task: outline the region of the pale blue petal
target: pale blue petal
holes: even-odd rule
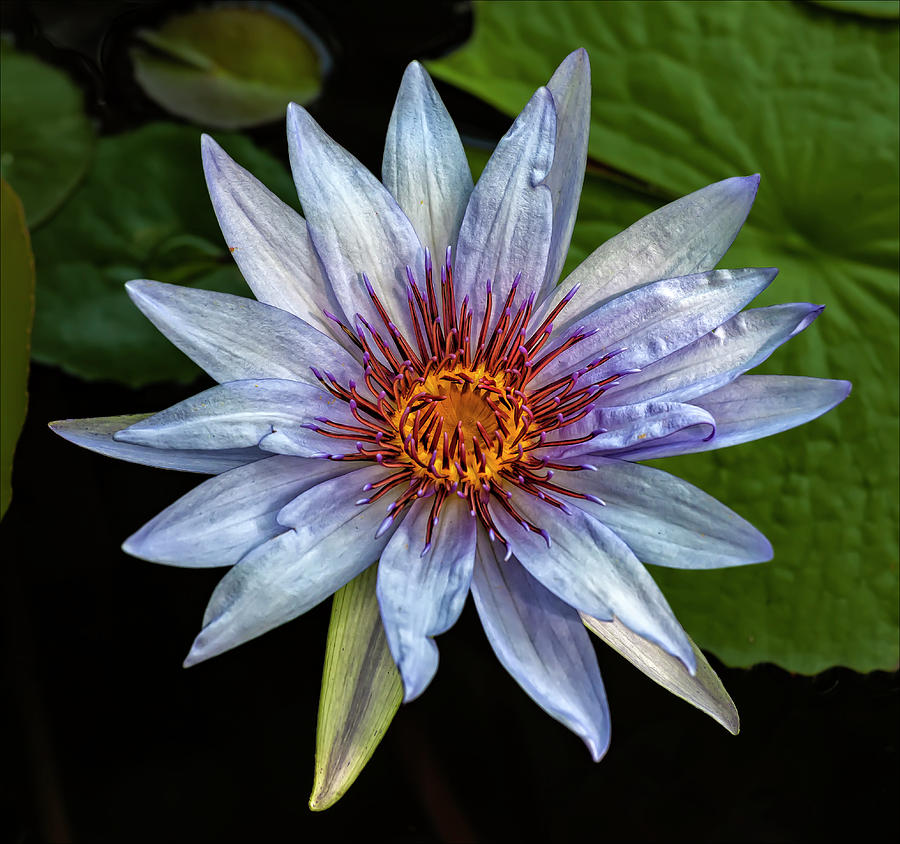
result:
[[[684,402],[715,390],[762,363],[781,345],[808,327],[825,307],[801,302],[754,309],[739,313],[721,326],[685,347],[651,364],[640,372],[623,377],[619,386],[615,386],[598,400],[600,404],[624,404],[652,399]]]
[[[379,466],[370,466],[324,482],[303,493],[280,511],[279,522],[284,524],[284,513],[299,515],[302,523],[250,551],[224,577],[213,592],[203,620],[203,629],[197,637],[185,662],[189,666],[227,651],[301,615],[321,602],[375,561],[389,540],[390,530],[377,539],[375,534],[384,516],[382,500],[386,506],[396,497],[389,494],[376,505],[360,506],[355,503],[365,485],[383,478],[389,472]]]
[[[146,524],[123,544],[123,550],[132,555],[153,562],[186,567],[207,567],[231,565],[255,547],[285,531],[275,516],[290,501],[306,490],[325,480],[351,471],[353,464],[345,462],[275,456],[226,472],[206,481],[179,499]]]
[[[423,554],[426,531],[431,518],[432,499],[420,499],[413,504],[382,554],[378,568],[377,595],[389,647],[403,679],[405,701],[412,701],[423,692],[437,671],[438,649],[433,637],[446,631],[455,623],[462,611],[471,581],[475,551],[476,521],[462,501],[453,496],[444,503],[429,549]]]
[[[590,123],[590,61],[585,49],[578,49],[569,55],[556,70],[547,85],[555,104],[557,116],[557,131],[553,163],[545,182],[551,193],[553,206],[553,217],[549,255],[542,288],[538,297],[539,302],[552,291],[558,279],[567,255],[576,217],[585,171]]]
[[[407,336],[413,336],[407,302],[407,265],[419,279],[424,275],[424,252],[412,224],[387,190],[360,162],[328,136],[302,107],[292,103],[288,109],[288,142],[292,172],[309,227],[310,236],[345,315],[352,325],[356,312],[371,316],[375,312],[361,276],[366,273],[393,322]]]
[[[550,536],[549,548],[544,537],[519,524],[502,507],[491,505],[491,513],[505,537],[513,554],[538,581],[563,601],[578,610],[601,620],[617,618],[635,633],[655,643],[680,660],[693,673],[696,662],[689,640],[651,576],[622,539],[588,513],[573,505],[568,505],[569,513],[564,513],[533,496],[523,493],[513,493],[511,503],[518,513]]]
[[[454,270],[454,282],[458,285],[457,300],[468,294],[474,318],[472,326],[473,342],[477,339],[487,299],[486,282],[492,282],[494,288],[491,324],[495,324],[507,293],[516,275],[521,272],[524,291],[538,290],[546,275],[553,220],[553,196],[545,181],[553,161],[556,138],[556,113],[552,95],[546,88],[540,88],[533,96],[494,151],[472,193],[461,227]]]
[[[713,184],[677,200],[649,214],[599,247],[556,288],[542,310],[549,311],[578,284],[580,291],[566,310],[565,325],[571,325],[584,320],[589,313],[603,303],[651,281],[688,275],[713,269],[731,245],[751,209],[759,184],[759,175],[731,178]]]
[[[184,449],[161,449],[117,441],[113,438],[115,433],[149,418],[154,414],[145,414],[63,420],[48,423],[51,429],[65,439],[87,449],[103,455],[126,461],[160,468],[214,475],[269,457],[268,453],[255,447],[211,451]]]
[[[118,441],[159,448],[200,449],[240,448],[258,444],[265,450],[302,457],[314,457],[331,451],[336,440],[318,433],[317,417],[326,417],[347,425],[356,422],[346,405],[321,388],[293,381],[270,379],[234,381],[212,388],[187,399],[114,435]]]
[[[426,70],[416,61],[406,67],[389,124],[383,159],[383,182],[414,227],[422,244],[429,248],[436,261],[442,261],[448,246],[455,250],[460,227],[473,184],[468,162],[457,130]]]
[[[232,160],[211,137],[203,134],[201,142],[203,166],[210,197],[227,245],[247,283],[259,301],[289,312],[343,343],[342,332],[324,315],[323,310],[337,311],[337,303],[309,237],[305,220],[270,191],[251,174]]]
[[[141,311],[164,335],[217,381],[223,382],[257,378],[280,378],[318,384],[311,370],[312,365],[330,371],[344,383],[360,374],[361,364],[334,340],[288,312],[244,297],[145,280],[133,280],[124,285],[131,299]]]
[[[777,269],[748,269],[718,270],[654,282],[629,292],[599,307],[584,319],[583,328],[595,332],[555,359],[534,380],[534,386],[538,387],[593,363],[610,352],[624,347],[625,351],[588,373],[585,382],[595,381],[625,370],[644,367],[690,344],[730,319],[768,286],[777,274]]]
[[[708,442],[683,442],[658,450],[652,457],[661,457],[705,451],[735,445],[773,435],[808,422],[832,409],[850,394],[851,382],[798,376],[760,375],[744,375],[727,385],[696,400],[696,404],[709,412],[716,420],[716,435]],[[640,455],[630,459],[646,459]]]
[[[577,502],[579,506],[615,532],[643,562],[676,568],[707,569],[742,565],[767,561],[773,557],[772,546],[762,534],[748,522],[705,492],[668,473],[639,464],[593,456],[585,456],[576,460],[566,459],[562,463],[592,467],[597,471],[560,472],[554,479],[564,488],[601,499],[602,504],[587,500]]]
[[[499,660],[524,691],[547,713],[584,739],[594,761],[599,761],[608,749],[610,738],[610,718],[608,705],[593,646],[577,612],[545,588],[514,560],[497,560],[494,546],[482,535],[479,539],[472,591],[478,613],[489,641]]]
[[[546,436],[546,450],[541,452],[541,456],[570,457],[581,454],[609,454],[617,457],[620,453],[651,448],[658,440],[665,440],[674,435],[679,435],[679,441],[702,441],[714,436],[715,420],[707,411],[690,404],[660,401],[651,401],[632,405],[596,408],[581,420],[570,425],[551,432]],[[596,431],[602,432],[587,441],[570,445],[554,446],[556,440],[577,439]]]

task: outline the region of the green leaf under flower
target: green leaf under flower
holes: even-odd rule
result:
[[[474,37],[462,50],[429,65],[434,74],[479,96],[513,116],[566,53],[583,44],[591,55],[593,84],[590,156],[673,199],[724,177],[761,172],[762,184],[751,217],[725,259],[724,266],[779,266],[781,274],[756,305],[793,300],[827,303],[826,313],[813,328],[781,349],[757,371],[852,379],[855,391],[844,407],[801,429],[739,447],[658,463],[728,504],[764,532],[775,547],[775,560],[767,566],[687,573],[654,568],[653,573],[685,627],[705,647],[733,666],[768,661],[808,674],[839,663],[863,670],[896,668],[898,660],[897,496],[898,492],[898,331],[896,314],[898,231],[898,26],[846,15],[826,15],[804,3],[528,3],[476,3]],[[637,193],[588,175],[567,270],[609,236],[667,200]]]
[[[94,142],[93,130],[83,110],[83,95],[64,73],[31,56],[2,43],[0,49],[3,71],[3,95],[0,101],[0,172],[19,195],[25,208],[27,226],[33,229],[53,213],[73,191],[87,169]]]
[[[4,179],[0,179],[0,518],[4,515],[10,503],[12,494],[11,481],[12,466],[15,447],[25,419],[28,399],[27,389],[31,332],[34,309],[35,266],[23,206],[18,196]]]
[[[375,592],[377,567],[375,563],[334,595],[322,684],[316,746],[315,780],[309,804],[315,812],[327,809],[341,798],[365,766],[384,735],[400,704],[403,694],[401,679],[388,649]]]
[[[319,95],[324,71],[324,53],[318,42],[297,20],[274,12],[271,7],[220,5],[196,10],[169,18],[158,30],[143,30],[138,34],[146,45],[132,50],[136,78],[149,96],[169,111],[199,124],[220,128],[239,128],[282,119],[289,102],[307,103]]]
[[[169,343],[129,300],[122,285],[130,279],[145,278],[250,296],[222,237],[206,191],[200,159],[200,133],[193,128],[161,123],[99,140],[94,163],[82,186],[48,224],[34,234],[34,248],[40,277],[32,354],[39,362],[59,365],[66,371],[88,379],[113,379],[135,386],[163,380],[189,382],[201,374],[197,366]],[[282,164],[240,135],[217,133],[216,138],[231,155],[295,208],[298,203],[291,178]]]

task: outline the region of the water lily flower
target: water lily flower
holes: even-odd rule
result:
[[[460,137],[426,71],[414,61],[405,72],[387,134],[381,183],[296,104],[287,109],[290,161],[304,216],[285,205],[204,135],[201,155],[212,201],[228,245],[257,300],[136,279],[125,286],[136,307],[219,384],[154,415],[67,421],[53,428],[72,442],[121,459],[213,475],[129,537],[123,549],[141,559],[183,567],[231,566],[215,590],[185,665],[199,664],[291,620],[320,603],[377,560],[377,597],[386,636],[409,702],[423,692],[439,667],[436,637],[454,625],[470,591],[489,642],[504,667],[542,708],[582,737],[594,759],[601,759],[609,742],[609,714],[598,663],[583,620],[614,624],[695,672],[698,655],[643,563],[702,570],[770,560],[771,544],[751,524],[700,490],[640,460],[717,449],[777,433],[824,414],[848,395],[849,383],[815,378],[745,374],[817,318],[823,307],[799,302],[744,310],[774,279],[775,269],[715,269],[751,209],[759,177],[728,178],[664,206],[598,248],[560,284],[586,167],[590,93],[588,55],[579,49],[535,93],[497,147],[474,187]]]

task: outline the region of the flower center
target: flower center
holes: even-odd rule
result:
[[[338,440],[354,442],[355,452],[322,455],[333,460],[372,460],[393,471],[364,490],[372,494],[357,503],[370,504],[397,487],[407,487],[389,507],[379,534],[414,500],[434,496],[425,539],[426,551],[442,508],[451,494],[467,500],[470,512],[484,523],[491,538],[507,544],[491,517],[490,506],[498,505],[529,529],[549,539],[548,532],[519,515],[512,500],[514,490],[536,496],[549,505],[569,512],[561,497],[590,498],[553,483],[553,471],[576,471],[581,467],[553,462],[535,453],[545,445],[547,435],[580,421],[594,408],[592,403],[618,375],[596,381],[584,376],[613,357],[619,350],[603,355],[577,371],[536,389],[531,382],[549,363],[590,334],[579,330],[549,352],[544,350],[552,331],[552,322],[575,293],[574,288],[535,329],[528,328],[534,304],[534,293],[516,307],[519,276],[514,279],[495,327],[489,332],[493,303],[491,281],[487,282],[486,304],[477,340],[471,336],[472,320],[468,297],[456,308],[449,248],[440,275],[440,297],[435,293],[430,256],[426,255],[424,285],[420,286],[408,267],[408,302],[414,337],[406,339],[389,317],[368,279],[363,276],[370,298],[390,340],[356,313],[356,331],[326,312],[362,352],[364,392],[352,380],[346,388],[330,374],[312,370],[328,391],[348,404],[358,426],[322,419],[318,432]],[[565,439],[554,435],[552,445],[561,446],[585,442],[600,432],[593,431],[581,437]]]
[[[503,373],[492,375],[482,369],[457,365],[428,375],[422,383],[416,382],[403,398],[393,419],[399,450],[408,456],[411,472],[422,480],[455,491],[462,485],[489,491],[491,482],[507,466],[519,459],[519,447],[523,440],[527,442],[532,418],[523,398],[512,396],[504,387]]]

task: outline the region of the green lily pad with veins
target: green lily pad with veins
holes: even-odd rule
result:
[[[479,96],[513,117],[569,51],[584,45],[593,65],[590,159],[653,188],[654,197],[588,175],[566,273],[601,241],[666,201],[728,176],[761,173],[757,204],[722,266],[778,266],[781,274],[755,305],[797,300],[827,304],[824,315],[810,328],[755,371],[851,379],[855,390],[841,407],[815,422],[772,438],[724,450],[660,461],[657,465],[700,486],[761,528],[774,544],[775,560],[762,566],[692,573],[654,568],[653,573],[685,627],[699,643],[733,666],[768,661],[808,674],[837,664],[864,670],[896,668],[898,661],[898,276],[898,76],[900,32],[895,22],[834,13],[802,3],[475,3],[474,38],[459,51],[428,65],[435,76]]]

